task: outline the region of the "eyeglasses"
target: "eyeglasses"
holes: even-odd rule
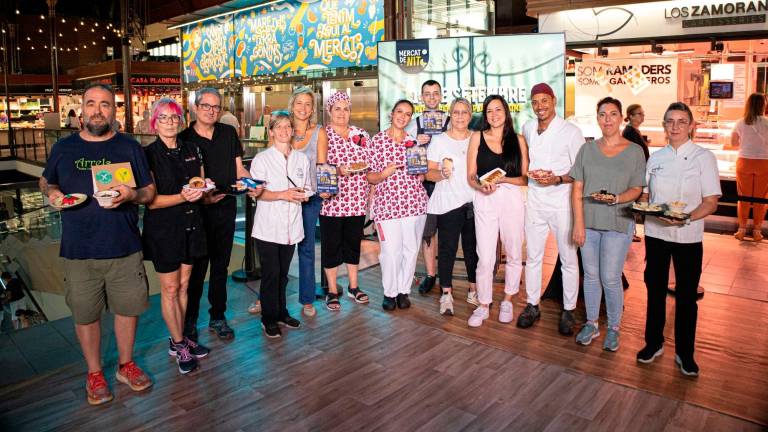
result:
[[[221,105],[212,105],[205,103],[201,103],[203,104],[196,105],[200,108],[205,111],[210,111],[212,110],[217,113],[221,111],[222,108]]]
[[[171,124],[180,122],[181,118],[179,115],[161,115],[156,118],[158,123],[165,124]]]
[[[664,125],[669,128],[671,129],[677,127],[685,128],[686,127],[690,124],[690,120],[673,120],[669,119],[664,121]]]

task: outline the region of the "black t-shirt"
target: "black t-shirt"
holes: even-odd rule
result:
[[[641,146],[643,150],[645,157],[646,161],[648,160],[650,155],[648,147],[646,142],[643,138],[639,131],[632,126],[631,125],[627,125],[622,132],[622,136],[629,141],[637,144]]]
[[[113,209],[105,209],[99,206],[95,199],[90,198],[84,204],[61,212],[62,223],[61,256],[68,259],[106,259],[128,256],[142,249],[138,224],[138,205],[131,203],[124,203]],[[64,194],[82,193],[90,197],[94,192],[91,166],[125,162],[131,163],[133,177],[138,188],[147,187],[152,181],[144,153],[137,141],[127,135],[120,133],[105,141],[84,141],[78,132],[58,141],[53,147],[43,174],[49,184],[58,185]]]
[[[203,159],[206,177],[212,179],[219,190],[226,190],[237,181],[237,168],[235,162],[235,158],[243,156],[243,149],[236,130],[232,126],[219,123],[215,123],[212,139],[208,139],[197,134],[194,128],[195,122],[192,122],[189,127],[180,133],[179,137],[182,141],[195,144],[200,149]]]
[[[205,256],[206,247],[201,214],[200,202],[191,203],[186,202],[175,206],[155,209],[146,208],[144,216],[144,229],[142,238],[144,247],[145,257],[149,259],[157,258],[166,262],[177,262],[189,257]],[[158,195],[175,195],[180,193],[184,185],[188,184],[190,178],[201,175],[202,157],[197,145],[177,138],[177,148],[170,149],[159,138],[144,149],[150,169],[154,177]]]
[[[484,137],[484,133],[480,131],[480,143],[476,160],[477,164],[477,173],[478,177],[481,177],[487,173],[497,168],[507,171],[505,177],[511,178],[521,176],[519,162],[514,168],[514,172],[509,172],[509,170],[505,169],[507,164],[504,158],[503,154],[496,153],[489,148]]]

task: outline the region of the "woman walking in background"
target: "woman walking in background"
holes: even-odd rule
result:
[[[758,198],[765,198],[768,193],[768,119],[764,115],[766,104],[765,94],[754,93],[750,95],[746,102],[743,118],[737,122],[731,137],[732,147],[738,148],[739,152],[736,167],[737,190],[739,195]],[[761,203],[751,203],[747,201],[738,201],[737,213],[738,217],[738,230],[734,236],[739,240],[744,240],[750,207],[753,213],[752,239],[757,242],[763,240],[762,225],[765,215],[766,205]]]

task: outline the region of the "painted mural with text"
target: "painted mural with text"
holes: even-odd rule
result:
[[[240,76],[266,75],[277,73],[371,65],[376,64],[377,56],[377,44],[384,36],[384,24],[383,0],[286,0],[229,15],[223,18],[224,22],[214,19],[191,25],[183,29],[184,82],[193,82]],[[216,40],[205,43],[208,36],[213,36]],[[225,47],[214,54],[214,48]],[[209,57],[218,56],[215,61]],[[230,34],[226,34],[227,24]]]

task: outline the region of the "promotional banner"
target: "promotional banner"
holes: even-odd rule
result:
[[[450,103],[455,97],[463,97],[471,101],[474,113],[481,113],[483,100],[490,94],[500,94],[508,101],[517,130],[527,120],[534,117],[528,102],[530,90],[538,82],[546,82],[553,88],[557,98],[557,113],[562,116],[564,112],[565,72],[565,40],[563,34],[527,34],[517,35],[390,41],[379,43],[379,55],[378,59],[379,83],[380,124],[382,128],[388,127],[390,111],[397,100],[404,98],[415,102],[417,114],[425,110],[420,98],[421,85],[425,80],[433,79],[440,83],[443,91],[442,109],[447,110]]]
[[[595,118],[597,101],[609,95],[620,100],[625,107],[631,104],[640,103],[643,107],[647,118],[660,118],[668,105],[675,101],[678,89],[677,74],[677,59],[660,57],[643,59],[606,59],[592,60],[576,63],[575,102],[575,117]]]
[[[239,12],[219,19],[206,21],[185,27],[183,31],[183,53],[185,82],[205,81],[210,79],[259,75],[306,70],[364,66],[376,64],[377,44],[384,37],[384,0],[287,0]]]

